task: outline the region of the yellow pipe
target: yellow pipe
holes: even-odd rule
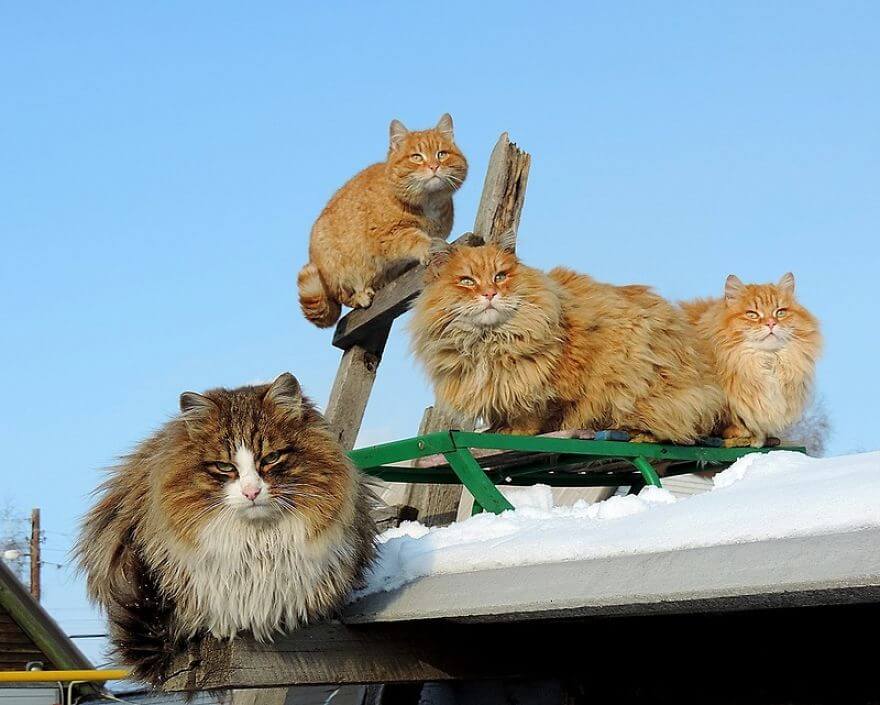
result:
[[[9,682],[67,682],[74,681],[93,682],[124,679],[129,676],[129,671],[108,669],[109,670],[70,670],[0,671],[0,683]]]

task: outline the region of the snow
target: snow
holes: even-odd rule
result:
[[[647,553],[771,539],[851,531],[880,527],[880,451],[818,460],[795,452],[781,451],[748,455],[715,477],[711,491],[677,500],[668,490],[647,486],[638,495],[616,496],[591,505],[581,501],[572,506],[554,507],[549,486],[501,489],[516,509],[499,515],[481,514],[446,527],[428,528],[416,522],[407,522],[380,535],[379,556],[365,587],[355,598],[379,591],[390,591],[422,576],[475,571],[521,565],[602,558],[622,554]]]

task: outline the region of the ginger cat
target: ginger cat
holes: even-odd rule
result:
[[[769,437],[775,436],[800,419],[810,398],[816,361],[821,351],[821,338],[818,321],[795,299],[795,277],[788,272],[775,284],[744,284],[733,274],[727,278],[723,299],[702,299],[682,303],[682,308],[698,331],[704,354],[714,367],[717,379],[725,395],[725,405],[722,432],[726,446],[763,446]]]
[[[337,191],[319,216],[311,231],[308,262],[298,275],[299,301],[305,317],[319,327],[329,327],[339,319],[342,304],[354,308],[364,308],[370,306],[376,289],[382,286],[395,267],[413,261],[425,263],[431,238],[447,239],[453,223],[453,195],[466,178],[468,166],[466,159],[454,142],[452,117],[445,113],[433,129],[411,132],[397,119],[390,124],[390,145],[387,160],[364,169]]]
[[[714,427],[723,395],[713,382],[709,364],[697,352],[694,331],[681,311],[644,286],[613,286],[560,267],[546,273],[522,264],[515,255],[509,235],[496,244],[475,247],[439,245],[426,273],[426,286],[415,302],[411,328],[414,352],[431,377],[439,403],[464,418],[482,418],[497,432],[532,434],[555,430],[620,428],[636,433],[634,440],[691,443]]]

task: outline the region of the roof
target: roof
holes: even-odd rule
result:
[[[727,637],[753,644],[756,629],[792,640],[781,647],[795,653],[806,629],[850,629],[880,615],[880,528],[800,537],[790,537],[708,547],[424,576],[390,592],[375,593],[348,606],[338,621],[291,632],[266,645],[247,639],[194,645],[176,660],[168,690],[424,681],[558,675],[585,668],[579,650],[561,646],[590,633],[593,645],[613,640],[607,648],[612,655],[654,636],[662,624],[667,635],[690,634],[685,640],[709,649],[726,649]],[[818,659],[835,656],[840,641],[808,634]],[[485,648],[496,643],[506,644],[504,649]],[[670,643],[670,654],[680,647]]]
[[[358,624],[446,618],[473,621],[521,618],[539,618],[677,613],[876,602],[880,599],[880,528],[805,537],[794,537],[691,549],[638,554],[426,576],[390,592],[375,593],[349,605],[342,618],[346,624]]]
[[[7,566],[0,562],[0,670],[24,670],[29,661],[42,661],[45,669],[75,670],[95,668],[90,662],[35,599]]]

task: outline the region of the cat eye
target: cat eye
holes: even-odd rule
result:
[[[234,464],[223,462],[214,462],[212,465],[216,471],[225,475],[233,474],[237,472],[237,468]]]
[[[411,161],[412,161],[416,163],[420,163],[424,161],[424,157],[423,155],[419,153],[415,153],[410,156]]]
[[[500,272],[495,275],[494,280],[497,283],[504,282],[507,278],[507,274],[503,272]]]
[[[778,308],[775,313],[775,317],[778,319],[784,318],[788,313],[788,309],[784,308]]]
[[[437,158],[442,160],[448,156],[448,152],[442,150],[437,152]]]
[[[757,311],[749,310],[745,314],[748,319],[753,320],[757,320],[761,317]]]
[[[276,463],[280,460],[281,456],[281,452],[277,451],[273,451],[262,457],[261,463],[262,466],[266,466],[271,465]]]
[[[470,277],[461,277],[459,280],[459,284],[470,287],[475,285],[475,280]]]

